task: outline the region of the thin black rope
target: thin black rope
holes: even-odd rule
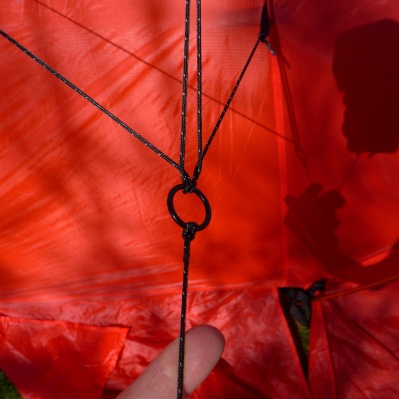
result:
[[[187,120],[187,103],[188,81],[189,46],[190,24],[190,0],[186,0],[185,26],[184,41],[184,52],[182,96],[182,115],[181,126],[180,149],[180,170],[182,181],[184,188],[184,192],[190,191],[190,183],[191,179],[185,171],[185,155]],[[179,344],[178,366],[177,387],[177,399],[183,399],[183,394],[184,363],[185,357],[185,334],[186,324],[187,304],[188,282],[188,274],[190,254],[190,241],[187,234],[185,235],[186,227],[183,231],[184,246],[183,265],[182,296],[181,301],[180,323]]]
[[[183,275],[181,304],[178,365],[177,392],[177,399],[182,399],[184,387],[183,388],[185,349],[185,340],[188,286],[188,277],[190,254],[190,245],[198,229],[198,224],[193,222],[188,222],[184,228],[182,234],[184,242],[183,259]],[[186,134],[187,136],[187,109],[188,77],[189,51],[190,27],[190,6],[191,0],[186,0],[185,32],[184,41],[183,89],[182,98],[182,113],[180,155],[180,168],[183,185],[183,193],[194,192],[196,185],[196,180],[190,178],[185,170]],[[200,174],[202,166],[202,76],[201,24],[201,0],[197,0],[197,83],[197,133],[198,155],[196,173]]]
[[[182,182],[186,187],[189,185],[190,178],[186,172],[184,167],[185,165],[186,140],[187,130],[187,106],[188,84],[188,76],[189,54],[190,26],[190,16],[191,2],[190,0],[186,0],[185,22],[184,43],[183,77],[182,80],[183,83],[182,88],[182,114],[181,123],[180,146],[180,162],[179,164]]]
[[[201,0],[197,0],[197,6],[196,10],[197,14],[197,62],[197,145],[197,161],[194,173],[195,178],[191,178],[185,170],[186,136],[187,138],[187,122],[188,80],[189,51],[190,29],[190,16],[191,0],[186,0],[185,32],[184,41],[183,85],[182,102],[182,117],[181,128],[180,151],[180,169],[182,181],[185,186],[184,193],[191,192],[196,187],[196,182],[201,172],[202,168],[203,153],[202,148],[202,36],[201,27],[202,23],[201,10]]]
[[[197,176],[195,180],[197,180],[201,172],[202,168],[203,153],[202,150],[202,30],[201,23],[202,19],[201,14],[201,0],[197,0],[197,125],[198,153],[198,159],[194,173],[195,176]]]
[[[0,34],[22,51],[31,58],[65,84],[71,88],[97,108],[129,133],[154,152],[174,167],[180,170],[180,166],[164,153],[117,117],[92,98],[63,76],[47,64],[2,30],[0,30]]]
[[[183,268],[182,293],[181,305],[180,324],[179,349],[178,368],[177,393],[177,399],[182,399],[184,390],[183,386],[184,368],[184,362],[185,356],[184,352],[185,348],[185,334],[186,322],[187,306],[188,284],[188,279],[190,255],[190,250],[191,242],[195,237],[198,227],[197,223],[189,222],[184,229],[182,234],[184,241]]]

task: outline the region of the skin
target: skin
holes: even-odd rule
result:
[[[185,355],[184,376],[183,380],[185,393],[182,398],[185,398],[197,388],[207,377],[218,362],[223,352],[225,344],[225,340],[221,332],[217,329],[208,325],[202,325],[189,330],[186,334]],[[117,397],[117,399],[175,399],[177,394],[177,377],[178,339],[174,339],[147,368],[138,379]]]

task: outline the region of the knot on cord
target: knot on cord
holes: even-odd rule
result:
[[[183,193],[185,194],[194,192],[196,188],[196,179],[191,179],[189,175],[186,172],[182,174]]]
[[[198,230],[199,225],[197,223],[193,222],[188,222],[184,228],[182,234],[182,235],[185,240],[188,239],[190,242],[194,240],[196,233]]]

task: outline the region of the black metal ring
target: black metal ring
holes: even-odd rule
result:
[[[185,228],[188,224],[185,222],[178,216],[174,207],[173,200],[176,193],[177,192],[184,189],[184,184],[179,184],[171,189],[168,195],[167,202],[168,209],[171,215],[174,220],[180,227]],[[201,200],[205,208],[206,216],[205,214],[205,219],[202,224],[198,225],[197,231],[200,231],[206,228],[210,221],[211,217],[211,208],[209,202],[203,193],[196,187],[192,192],[198,196]]]

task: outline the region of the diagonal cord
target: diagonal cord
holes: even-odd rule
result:
[[[174,167],[180,170],[180,166],[164,153],[143,137],[138,133],[92,98],[63,76],[56,71],[43,61],[2,30],[0,30],[0,34],[31,58],[65,84],[71,88],[110,118],[146,146]]]
[[[205,156],[208,151],[211,144],[220,126],[229,107],[240,84],[253,57],[258,46],[260,42],[260,38],[258,38],[250,54],[242,71],[239,76],[229,97],[213,130],[202,152],[201,162]],[[193,179],[195,183],[198,178],[201,171],[200,163],[197,163],[194,173]]]

